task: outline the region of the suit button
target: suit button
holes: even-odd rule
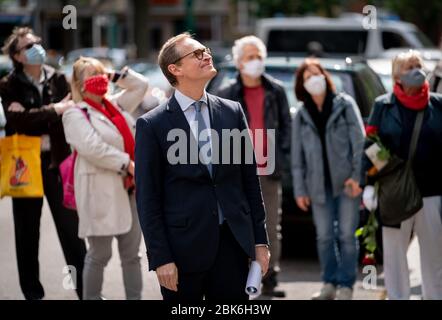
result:
[[[216,216],[217,215],[217,211],[215,210],[213,210],[212,213],[213,216]]]
[[[217,184],[213,184],[213,187],[216,188],[217,188]]]

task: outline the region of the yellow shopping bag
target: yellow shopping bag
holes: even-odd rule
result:
[[[41,160],[40,155],[41,141],[40,137],[34,137],[17,134],[0,139],[0,197],[8,196],[20,198],[27,198],[44,197],[41,167]]]

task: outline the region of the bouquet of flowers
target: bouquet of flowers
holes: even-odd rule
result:
[[[375,215],[376,208],[371,208],[367,222],[364,226],[356,230],[355,236],[363,238],[363,242],[366,252],[362,262],[363,265],[375,265],[376,263],[374,252],[375,252],[377,248],[376,233],[379,225]],[[377,183],[374,188],[373,197],[376,197],[377,191]]]
[[[363,243],[365,247],[366,253],[362,263],[365,265],[374,265],[376,262],[374,253],[377,247],[376,238],[376,232],[379,225],[375,215],[375,213],[377,206],[377,198],[379,185],[375,182],[374,186],[367,186],[364,191],[363,198],[365,206],[370,212],[367,223],[356,231],[356,236],[364,238]],[[390,152],[382,143],[378,134],[378,128],[375,126],[366,126],[366,132],[367,138],[374,142],[370,147],[365,150],[367,156],[374,165],[368,170],[368,176],[373,176],[381,170],[388,162],[391,156]]]
[[[375,126],[366,126],[366,134],[368,139],[374,142],[370,147],[365,150],[366,155],[370,159],[374,166],[368,171],[368,176],[372,176],[382,169],[387,164],[389,159],[390,159],[391,155],[388,149],[384,146],[380,140],[378,133],[378,128]]]

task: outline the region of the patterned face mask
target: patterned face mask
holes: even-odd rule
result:
[[[108,89],[109,80],[107,76],[105,75],[96,75],[88,78],[84,81],[83,90],[92,94],[99,96],[103,96],[107,93]]]

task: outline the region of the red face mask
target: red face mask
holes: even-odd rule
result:
[[[83,86],[84,91],[96,95],[100,96],[104,96],[106,93],[108,89],[108,85],[109,81],[108,77],[105,75],[95,75],[97,76],[92,76],[85,80]]]

